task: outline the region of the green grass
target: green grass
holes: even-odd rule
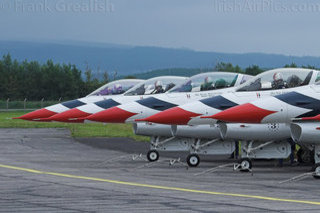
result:
[[[16,119],[10,119],[13,117],[17,117],[22,115],[27,112],[0,112],[0,128],[66,128],[70,130],[73,137],[126,137],[131,138],[138,141],[149,141],[149,137],[139,136],[135,135],[132,130],[132,124],[111,124],[93,123],[77,124],[73,124],[53,122],[39,122],[27,121]]]

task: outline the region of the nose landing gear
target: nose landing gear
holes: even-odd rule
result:
[[[157,161],[159,158],[159,152],[155,150],[151,150],[149,151],[148,151],[147,155],[147,159],[151,162]]]
[[[248,158],[242,158],[244,159],[240,159],[239,164],[239,170],[242,172],[247,172],[251,171],[252,167],[252,161]]]
[[[190,154],[189,156],[188,154],[187,160],[187,164],[191,167],[197,167],[199,165],[200,161],[200,157],[196,154]]]

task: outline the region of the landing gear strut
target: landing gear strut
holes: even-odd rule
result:
[[[233,141],[223,141],[219,138],[213,139],[202,139],[198,138],[200,139],[195,139],[193,143],[190,146],[190,150],[191,154],[187,157],[186,161],[190,167],[194,167],[198,166],[200,162],[200,158],[198,154],[209,155],[214,155],[231,154],[235,149],[235,145]]]

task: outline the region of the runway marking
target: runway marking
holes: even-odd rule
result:
[[[0,163],[0,168],[5,168],[15,170],[23,171],[31,173],[49,175],[61,177],[64,177],[76,179],[89,180],[117,184],[148,188],[168,190],[173,191],[188,192],[201,194],[218,195],[234,197],[239,197],[256,199],[274,201],[283,202],[298,203],[316,205],[320,205],[320,202],[303,200],[286,199],[271,197],[262,196],[231,193],[218,192],[212,191],[199,190],[183,188],[166,186],[154,185],[137,183],[133,182],[121,181],[108,179],[91,177],[74,175],[62,173],[49,172],[32,169],[1,164]]]

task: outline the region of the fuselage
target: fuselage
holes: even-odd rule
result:
[[[308,85],[297,89],[288,93],[284,94],[253,101],[245,105],[240,105],[225,111],[225,112],[216,115],[217,119],[224,120],[230,122],[235,122],[240,121],[244,123],[289,123],[292,119],[296,118],[316,116],[316,115],[320,114],[320,85]],[[249,108],[254,109],[256,113],[251,114]],[[236,114],[241,114],[241,117],[237,118]],[[263,113],[264,112],[270,112],[268,113]]]
[[[297,87],[310,84],[314,84],[319,74],[319,72],[315,70],[292,68],[285,68],[281,69],[278,69],[267,71],[257,76],[238,88],[233,92],[225,93],[221,95],[181,105],[159,113],[144,119],[146,121],[163,124],[182,125],[190,125],[213,124],[218,120],[208,116],[210,116],[230,108],[256,100],[259,100],[267,97],[286,94],[293,91],[297,90]],[[272,76],[279,73],[285,76],[281,86],[277,85],[277,87]],[[200,117],[208,117],[209,118],[202,118]],[[264,78],[264,81],[260,80]]]
[[[249,76],[241,74],[231,73],[216,72],[214,73],[207,73],[194,76],[190,78],[190,80],[179,86],[164,94],[155,95],[151,97],[145,98],[132,102],[127,102],[122,104],[100,112],[86,118],[89,120],[110,123],[134,122],[138,119],[142,119],[162,111],[193,101],[234,91],[234,87],[243,83],[251,77]],[[211,79],[210,83],[205,82],[209,75]],[[198,82],[200,77],[202,84]]]
[[[43,108],[26,114],[17,118],[18,119],[37,121],[45,120],[47,118],[74,108],[82,106],[87,104],[92,103],[103,100],[112,96],[113,97],[120,96],[127,91],[136,85],[144,81],[145,80],[133,79],[122,79],[124,80],[119,80],[108,83],[99,88],[91,93],[85,97],[77,99],[64,102]]]
[[[48,118],[52,121],[67,122],[83,122],[85,117],[87,117],[93,114],[119,105],[138,100],[141,100],[148,97],[155,96],[159,95],[169,90],[176,85],[182,84],[184,82],[188,79],[187,77],[167,76],[163,76],[159,77],[156,77],[145,81],[137,85],[129,90],[123,94],[118,96],[107,97],[102,100],[95,102],[88,103],[63,112]]]

